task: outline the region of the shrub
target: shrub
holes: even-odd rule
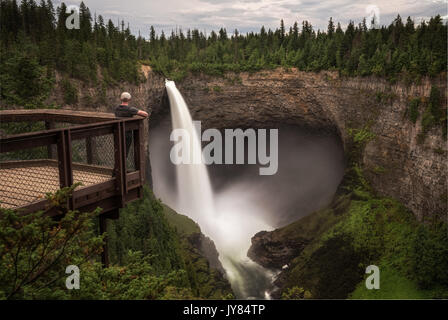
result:
[[[432,227],[425,225],[420,225],[416,232],[413,243],[413,260],[413,265],[412,265],[414,276],[421,288],[429,288],[438,285],[448,285],[448,230],[446,222]]]
[[[218,93],[222,91],[222,88],[219,86],[214,86],[213,89],[214,92],[218,92]]]
[[[94,255],[98,255],[102,249],[102,237],[93,235],[91,218],[96,215],[98,211],[80,214],[79,212],[69,211],[61,220],[56,221],[40,212],[25,215],[21,215],[11,210],[0,209],[0,298],[7,299],[62,298],[68,295],[62,278],[66,276],[64,272],[66,266],[74,264],[80,267],[90,261]],[[48,199],[52,206],[57,208],[64,204],[76,185],[70,188],[65,188],[52,195],[48,195]]]
[[[420,98],[415,98],[411,100],[409,106],[409,117],[411,121],[415,124],[419,115],[419,112]]]
[[[61,81],[61,85],[63,92],[64,101],[65,103],[70,105],[75,104],[78,102],[78,94],[77,87],[71,83],[72,82],[68,79],[66,78]]]
[[[440,120],[441,116],[442,116],[440,98],[440,91],[437,86],[433,85],[431,88],[428,107],[432,115],[436,120]]]
[[[348,134],[352,137],[354,142],[357,144],[364,144],[375,138],[375,134],[368,129],[367,127],[364,127],[360,129],[350,129],[348,130]]]
[[[288,289],[282,294],[282,299],[287,300],[293,300],[310,299],[313,297],[312,296],[310,292],[300,287],[296,286],[293,287]]]
[[[435,124],[436,123],[436,119],[428,107],[423,114],[422,119],[422,129],[424,133],[428,132]]]

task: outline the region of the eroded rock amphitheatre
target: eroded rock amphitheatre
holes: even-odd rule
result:
[[[412,97],[429,97],[432,83],[437,85],[444,96],[446,91],[446,84],[442,78],[433,80],[423,79],[420,83],[407,86],[401,83],[391,84],[385,80],[371,77],[363,78],[344,78],[333,72],[309,73],[296,70],[277,70],[253,73],[227,74],[223,77],[199,76],[189,76],[177,85],[190,107],[193,118],[202,121],[203,127],[225,128],[272,127],[281,124],[296,125],[319,130],[332,131],[339,135],[346,149],[351,140],[350,133],[355,129],[367,128],[374,136],[365,147],[362,157],[364,173],[376,192],[381,195],[397,198],[421,219],[434,214],[444,214],[447,210],[446,194],[447,190],[446,174],[447,164],[446,151],[447,147],[440,128],[434,128],[427,134],[423,143],[418,144],[417,137],[422,130],[420,118],[415,125],[408,119],[407,112],[409,101]],[[149,70],[145,70],[146,81],[138,86],[109,89],[107,93],[107,106],[97,107],[104,110],[114,107],[121,90],[126,89],[133,93],[135,104],[152,112],[150,126],[154,124],[170,111],[164,95],[165,85],[163,77]]]

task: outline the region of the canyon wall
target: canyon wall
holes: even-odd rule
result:
[[[409,119],[407,112],[410,97],[429,97],[432,83],[428,80],[423,80],[420,85],[405,86],[401,84],[391,85],[386,81],[375,78],[341,78],[335,73],[325,72],[318,74],[301,72],[296,70],[285,71],[277,70],[260,72],[252,74],[228,75],[224,78],[200,77],[189,78],[182,82],[179,87],[191,109],[194,119],[203,120],[205,127],[274,127],[280,123],[284,123],[337,132],[347,149],[350,139],[350,129],[366,128],[375,135],[367,144],[362,155],[363,168],[366,176],[377,193],[399,199],[421,219],[434,214],[446,214],[447,210],[446,194],[447,190],[447,146],[440,127],[432,129],[421,144],[417,143],[417,136],[422,130],[420,118],[415,125]],[[446,82],[433,80],[443,94],[446,92]]]
[[[389,84],[386,80],[375,78],[341,78],[335,72],[308,73],[295,70],[276,70],[253,73],[227,74],[223,77],[191,76],[177,84],[191,110],[193,118],[203,122],[203,127],[228,128],[243,127],[275,127],[279,124],[290,124],[325,131],[333,131],[339,135],[346,149],[351,141],[350,131],[364,128],[373,134],[373,138],[367,144],[361,157],[365,175],[378,194],[397,198],[421,219],[436,214],[447,214],[447,146],[440,127],[434,128],[427,133],[423,143],[418,143],[417,137],[422,131],[420,117],[415,125],[406,116],[410,98],[416,97],[429,97],[431,84],[436,84],[442,93],[442,101],[446,105],[446,84],[443,78],[434,80],[423,79],[418,85]],[[94,105],[98,110],[109,111],[119,103],[118,98],[122,90],[132,92],[134,105],[152,112],[149,126],[156,125],[158,120],[170,112],[164,89],[164,78],[145,67],[144,71],[147,81],[137,86],[123,86],[107,90],[105,105]],[[80,92],[81,100],[83,94],[95,94],[87,90]],[[82,105],[83,109],[92,109]]]

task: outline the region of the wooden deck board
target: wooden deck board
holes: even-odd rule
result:
[[[58,167],[50,160],[46,162],[38,164],[29,163],[27,166],[22,163],[15,168],[10,165],[5,168],[0,168],[0,207],[5,208],[17,208],[45,198],[46,193],[58,191],[59,187],[59,182]],[[73,182],[82,182],[82,187],[84,187],[104,182],[111,179],[112,170],[103,169],[101,171],[98,167],[85,165],[75,165],[73,169]]]

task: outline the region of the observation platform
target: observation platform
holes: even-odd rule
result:
[[[144,118],[137,116],[130,118],[116,118],[113,114],[81,111],[41,109],[31,110],[0,110],[0,208],[13,209],[24,214],[42,210],[49,216],[58,215],[60,211],[53,209],[46,199],[46,194],[55,192],[61,188],[71,186],[75,183],[82,183],[74,191],[67,204],[68,209],[83,212],[94,211],[98,206],[102,209],[100,216],[100,228],[105,232],[107,218],[118,219],[119,211],[127,203],[143,196],[145,163],[143,134],[144,128]],[[107,254],[102,261],[107,263]]]

